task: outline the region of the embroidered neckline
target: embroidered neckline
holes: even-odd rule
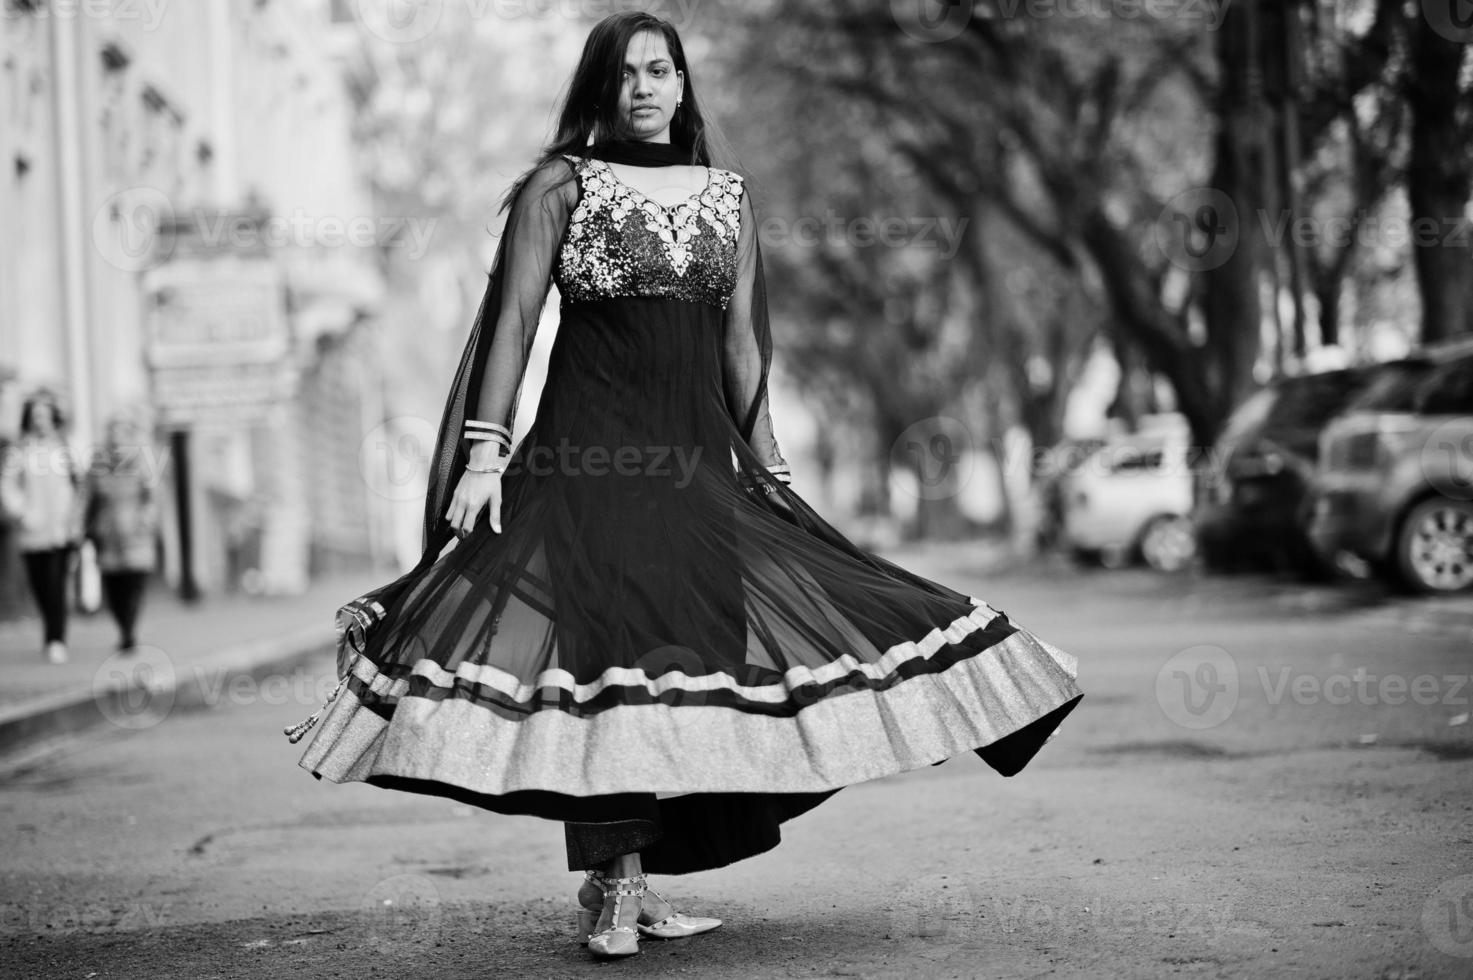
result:
[[[583,265],[600,278],[596,288],[616,289],[621,276],[639,278],[635,271],[609,263],[612,254],[628,245],[610,238],[589,243],[587,226],[602,211],[619,235],[630,231],[627,221],[635,221],[654,239],[653,246],[664,255],[661,263],[677,281],[685,279],[699,243],[714,235],[718,242],[733,248],[740,237],[741,176],[730,171],[709,166],[704,187],[681,201],[666,206],[619,178],[605,160],[563,154],[582,179],[579,200],[571,216],[564,249],[559,253],[559,273],[565,277],[575,275],[574,265]],[[729,265],[730,258],[719,243],[712,248]],[[731,296],[727,294],[711,301],[723,307]],[[603,264],[592,258],[597,252]],[[588,255],[580,254],[580,248],[590,251]],[[689,287],[699,293],[701,285]],[[672,287],[676,293],[686,287]]]
[[[629,193],[665,212],[677,211],[681,208],[691,206],[708,195],[715,183],[715,169],[708,166],[705,185],[698,191],[672,205],[666,205],[653,199],[621,179],[606,161],[590,158],[599,164],[615,183]]]

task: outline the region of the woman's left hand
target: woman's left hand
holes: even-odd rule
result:
[[[500,473],[485,473],[465,470],[458,482],[446,517],[460,539],[470,534],[483,508],[489,507],[490,523],[495,533],[501,533],[501,512],[502,478]]]

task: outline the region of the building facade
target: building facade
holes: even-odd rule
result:
[[[88,459],[112,411],[147,405],[156,421],[150,452],[165,513],[159,542],[164,579],[187,596],[235,591],[295,593],[323,569],[388,562],[394,510],[361,474],[360,446],[383,415],[379,316],[383,295],[371,199],[353,167],[352,105],[332,53],[342,45],[327,3],[209,0],[169,5],[56,0],[0,0],[0,220],[9,231],[0,242],[0,440],[16,437],[23,395],[40,384],[61,390],[71,406],[73,445]],[[0,531],[0,616],[28,608],[11,539]]]

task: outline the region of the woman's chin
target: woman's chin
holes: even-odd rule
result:
[[[660,113],[650,113],[648,114],[638,114],[633,116],[630,124],[635,133],[642,138],[657,134],[663,129],[663,121]]]

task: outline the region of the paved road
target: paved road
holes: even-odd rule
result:
[[[0,806],[2,892],[0,975],[31,978],[563,977],[616,969],[629,976],[774,977],[1365,977],[1380,980],[1473,976],[1473,728],[1467,721],[1473,660],[1468,603],[1397,603],[1343,590],[1306,590],[1265,581],[1164,579],[1141,572],[1077,572],[1050,567],[978,578],[950,566],[942,574],[1081,658],[1086,701],[1025,774],[1004,780],[974,757],[852,788],[791,824],[779,849],[726,870],[653,881],[682,908],[725,916],[725,928],[683,943],[649,943],[636,961],[596,965],[570,940],[575,876],[564,869],[559,825],[487,814],[441,800],[313,781],[279,731],[315,707],[280,691],[316,692],[310,683],[280,685],[272,696],[244,689],[213,710],[176,714],[151,727],[96,733],[4,775]]]

